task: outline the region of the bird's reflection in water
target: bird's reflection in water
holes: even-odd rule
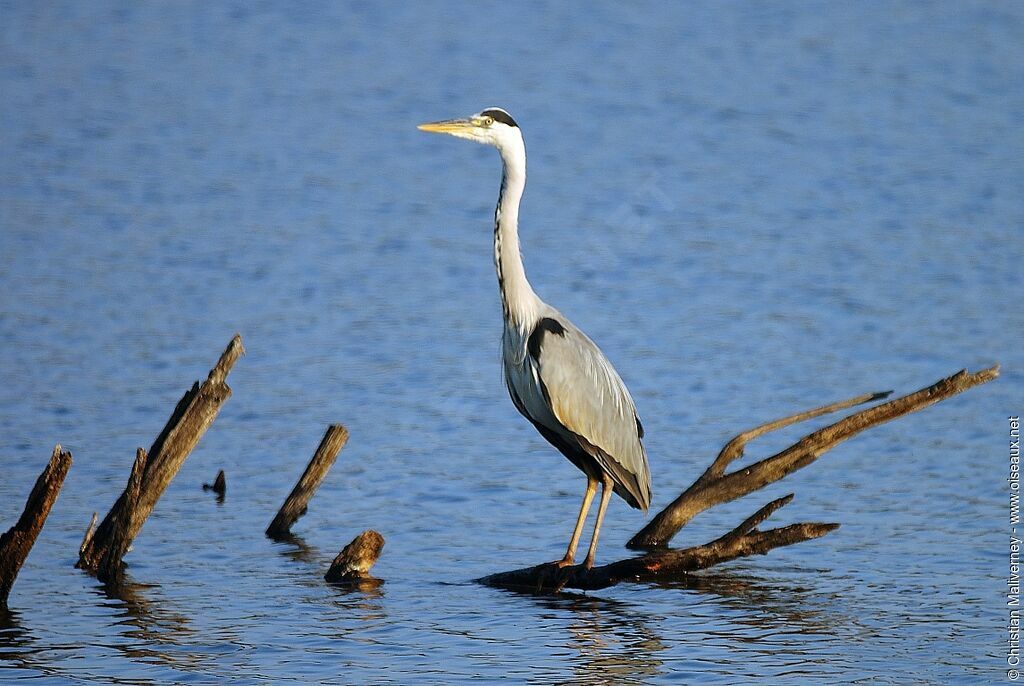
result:
[[[531,599],[544,608],[557,611],[563,618],[568,611],[568,640],[566,645],[579,655],[573,662],[573,678],[565,683],[645,683],[662,673],[664,662],[658,655],[670,647],[658,633],[664,619],[659,615],[651,615],[634,603],[569,592],[547,595],[507,591]],[[731,621],[760,632],[783,632],[787,634],[835,634],[847,620],[834,613],[833,597],[799,585],[748,573],[744,570],[730,570],[713,573],[693,574],[672,582],[656,585],[667,592],[672,589],[708,596],[715,604],[731,611]],[[794,579],[812,578],[815,570],[790,568],[787,572]],[[670,638],[673,643],[687,638],[675,632]]]
[[[578,658],[572,660],[573,678],[564,683],[581,684],[635,684],[646,683],[663,672],[663,660],[658,657],[667,647],[650,625],[647,617],[630,604],[619,601],[571,593],[563,593],[556,596],[532,596],[543,607],[563,613],[570,612],[566,647],[578,654]]]

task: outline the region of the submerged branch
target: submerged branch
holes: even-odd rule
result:
[[[554,592],[566,588],[585,590],[596,590],[624,582],[676,581],[692,572],[708,568],[737,558],[766,553],[773,549],[820,537],[837,528],[836,523],[802,523],[761,531],[756,526],[791,500],[793,496],[789,495],[766,505],[740,525],[721,537],[708,543],[683,549],[658,549],[639,556],[587,569],[583,565],[561,568],[551,563],[490,575],[477,581],[486,585],[504,588],[525,589],[537,592]]]

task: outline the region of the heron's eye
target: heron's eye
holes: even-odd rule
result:
[[[494,123],[494,119],[491,117],[485,117],[482,123],[486,126],[490,126]]]

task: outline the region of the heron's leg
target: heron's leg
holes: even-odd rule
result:
[[[575,554],[589,509],[597,489],[597,480],[588,475],[586,489],[574,530],[568,546],[567,551],[563,559],[556,564],[563,567],[574,564]]]
[[[604,475],[602,482],[602,492],[592,540],[587,555],[583,564],[585,568],[589,569],[593,567],[595,559],[597,544],[600,530],[608,503],[613,492],[612,484],[612,480],[610,476]]]

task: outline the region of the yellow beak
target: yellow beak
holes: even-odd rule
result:
[[[473,122],[469,119],[454,119],[420,124],[417,128],[422,131],[440,133],[452,133],[465,130],[475,126]]]

